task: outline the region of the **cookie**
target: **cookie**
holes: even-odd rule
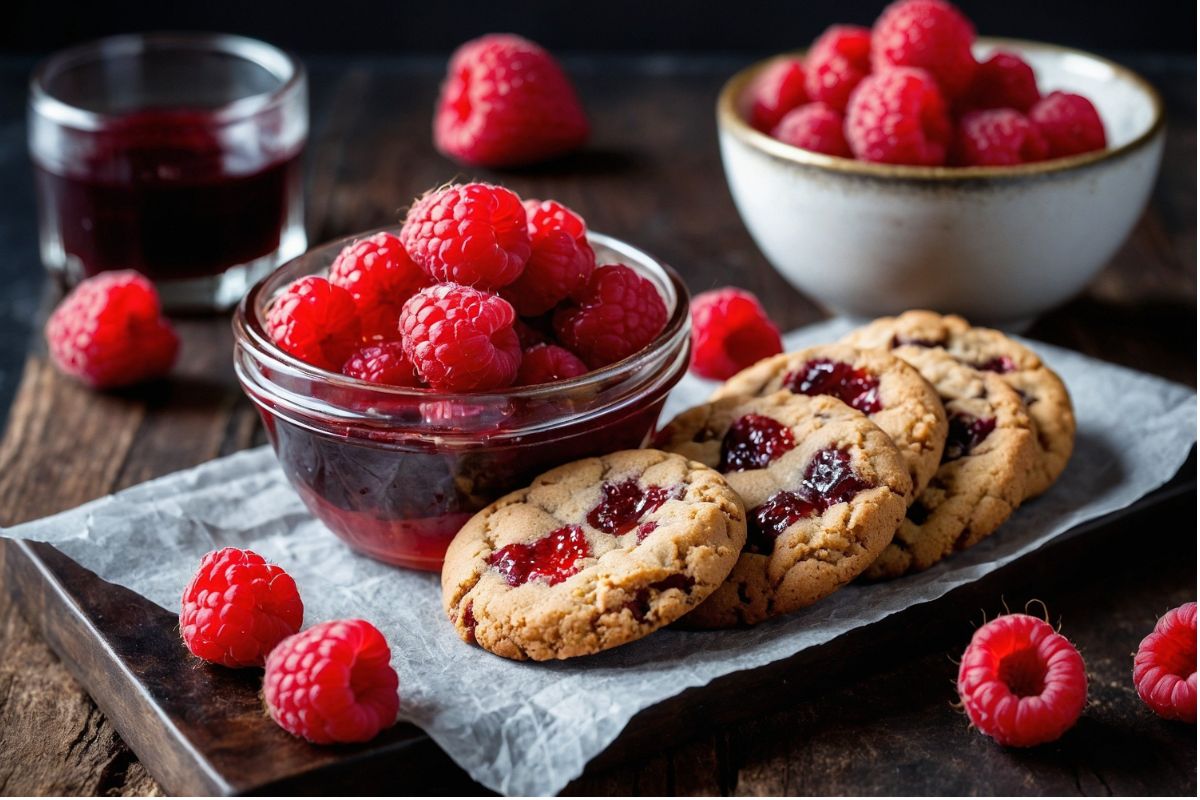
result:
[[[740,499],[718,472],[678,455],[654,450],[632,450],[570,463],[538,476],[529,487],[511,493],[481,510],[461,529],[448,548],[441,575],[444,608],[461,637],[505,658],[543,660],[583,656],[636,640],[673,621],[698,605],[724,581],[738,558],[746,537],[745,513]]]
[[[933,387],[912,367],[902,360],[881,350],[864,350],[840,343],[809,348],[765,359],[735,375],[718,388],[711,399],[733,396],[759,396],[785,389],[797,394],[834,396],[863,413],[892,438],[905,462],[913,487],[907,499],[911,503],[938,469],[947,433],[947,422],[942,403]]]
[[[940,348],[901,346],[893,352],[917,368],[937,390],[946,408],[950,429],[941,465],[929,484],[910,507],[893,540],[863,576],[868,579],[885,579],[925,570],[958,549],[969,547],[994,532],[1020,503],[1026,492],[1026,480],[1039,456],[1034,430],[1021,397],[999,374],[969,368]]]
[[[893,349],[900,346],[941,347],[962,362],[978,369],[998,374],[1022,396],[1036,433],[1038,452],[1026,489],[1026,498],[1034,497],[1049,488],[1065,468],[1073,449],[1076,425],[1072,404],[1065,386],[1059,376],[1045,366],[1037,355],[1026,347],[993,329],[972,326],[963,318],[951,315],[945,316],[929,311],[909,311],[897,317],[879,319],[845,337],[844,341],[862,347]]]
[[[660,446],[720,470],[747,508],[748,543],[727,581],[682,622],[690,627],[717,628],[751,624],[805,607],[830,594],[865,570],[885,548],[903,517],[911,484],[905,464],[892,439],[860,412],[830,396],[804,396],[782,391],[759,398],[729,397],[685,411],[666,426],[655,441]]]

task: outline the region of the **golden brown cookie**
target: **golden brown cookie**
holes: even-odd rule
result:
[[[894,353],[914,365],[937,390],[946,407],[950,429],[941,465],[925,490],[910,507],[893,540],[865,574],[867,579],[884,579],[924,570],[956,551],[971,546],[995,531],[1019,504],[1025,493],[1025,482],[1038,457],[1035,433],[1020,397],[999,375],[967,367],[940,348],[898,347]]]
[[[947,433],[947,422],[942,403],[933,387],[912,367],[902,360],[881,350],[865,350],[844,344],[830,344],[810,348],[765,359],[735,375],[718,388],[711,399],[733,396],[759,396],[785,389],[797,394],[833,396],[862,412],[892,438],[906,464],[914,488],[907,499],[910,503],[926,485],[938,468]]]
[[[461,637],[498,655],[514,659],[548,660],[586,655],[636,640],[684,615],[712,593],[726,579],[746,540],[745,512],[740,499],[717,472],[678,455],[654,450],[631,450],[570,463],[538,476],[529,487],[509,494],[480,511],[459,532],[448,548],[442,572],[443,605]]]
[[[682,413],[664,428],[657,440],[660,446],[720,470],[745,503],[749,530],[746,548],[727,581],[683,621],[690,627],[717,628],[757,622],[810,605],[835,591],[867,568],[888,544],[902,518],[911,484],[903,459],[889,437],[861,413],[830,396],[809,397],[782,391],[757,398],[732,397],[714,401]]]
[[[975,368],[997,374],[1020,395],[1035,429],[1038,451],[1031,476],[1027,483],[1025,498],[1034,497],[1049,488],[1065,468],[1073,449],[1076,425],[1072,404],[1065,386],[1059,376],[1045,366],[1034,352],[996,330],[972,326],[961,317],[926,311],[909,311],[897,317],[881,318],[850,334],[843,340],[856,346],[889,349],[904,346],[943,348],[958,360]]]

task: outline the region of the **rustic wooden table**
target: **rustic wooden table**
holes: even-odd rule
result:
[[[1004,793],[1195,794],[1196,728],[1161,722],[1140,704],[1130,684],[1131,652],[1161,612],[1196,596],[1195,492],[1139,516],[1135,540],[1128,522],[1046,551],[998,573],[956,598],[956,605],[878,644],[846,648],[853,657],[814,664],[801,681],[781,682],[779,702],[771,712],[614,760],[603,758],[567,791],[585,794]],[[553,165],[510,175],[461,170],[433,153],[429,141],[429,114],[442,64],[424,60],[311,60],[313,127],[308,162],[309,231],[313,242],[395,221],[412,198],[431,185],[465,176],[500,180],[527,196],[553,196],[579,209],[594,228],[635,242],[678,268],[694,291],[731,283],[756,291],[781,326],[793,328],[824,316],[771,270],[744,231],[725,187],[716,147],[712,104],[721,81],[745,59],[676,60],[627,58],[570,62],[596,127],[589,151]],[[0,450],[0,524],[13,525],[263,441],[258,419],[233,379],[227,318],[180,319],[185,344],[181,364],[169,381],[141,390],[98,396],[57,376],[37,346],[31,348]],[[1196,133],[1195,63],[1146,58],[1129,60],[1163,90],[1170,114],[1166,161],[1150,208],[1128,244],[1083,297],[1039,320],[1030,335],[1195,386]],[[0,792],[7,794],[142,794],[160,791],[155,781],[10,601],[0,591]],[[1092,697],[1083,721],[1058,744],[1024,752],[1006,751],[968,730],[964,716],[952,707],[954,658],[981,617],[1041,599],[1088,659]],[[438,776],[410,775],[396,787],[407,792],[473,786],[446,763]]]

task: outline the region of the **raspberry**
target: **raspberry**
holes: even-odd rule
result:
[[[267,660],[263,683],[263,697],[269,714],[285,731],[317,744],[366,742],[395,722],[399,709],[398,676],[390,664],[390,651],[384,636],[371,624],[362,619],[326,621],[285,639],[270,654]]]
[[[382,232],[362,240],[357,240],[343,248],[330,266],[328,282],[350,292],[358,307],[362,335],[367,338],[390,338],[396,334],[400,308],[411,295],[429,282],[427,276],[409,257],[399,239],[390,233]]]
[[[628,266],[616,264],[598,267],[575,301],[559,308],[555,313],[553,323],[558,339],[593,369],[618,361],[640,350],[647,345],[661,332],[667,320],[666,306],[654,285]]]
[[[840,112],[844,111],[854,88],[871,72],[871,32],[863,27],[847,25],[833,25],[814,42],[807,55],[806,66],[806,87],[809,100],[824,103]]]
[[[955,6],[943,0],[901,0],[887,7],[876,21],[872,33],[871,52],[875,71],[880,72],[894,66],[921,68],[929,72],[942,89],[945,97],[952,99],[963,93],[972,81],[976,63],[971,49],[976,35],[972,24]]]
[[[273,340],[287,353],[313,366],[336,372],[358,346],[361,330],[354,299],[346,289],[332,284],[322,277],[310,276],[294,281],[274,301],[267,313],[267,329]]]
[[[452,284],[442,284],[421,290],[405,303],[399,318],[405,352],[424,381],[436,390],[458,392],[481,391],[510,385],[516,376],[521,358],[520,344],[513,328],[515,313],[511,305],[500,297],[469,287]]]
[[[789,112],[771,133],[773,137],[790,145],[815,152],[849,158],[852,154],[843,132],[844,120],[840,113],[824,103],[810,103]]]
[[[1083,659],[1073,645],[1044,621],[1025,614],[1010,614],[999,617],[976,631],[961,660],[957,683],[957,688],[971,722],[982,732],[1004,746],[1028,747],[1056,740],[1075,724],[1087,700],[1087,681]]]
[[[357,379],[386,385],[416,388],[422,385],[413,365],[404,352],[403,341],[393,340],[363,346],[352,355],[342,367],[342,373]]]
[[[588,121],[572,84],[558,63],[541,46],[515,35],[492,34],[465,43],[452,56],[434,116],[434,142],[440,153],[467,164],[492,167],[516,166],[546,160],[581,147],[588,135]]]
[[[1010,108],[1025,113],[1039,100],[1040,96],[1033,70],[1025,61],[1015,54],[1000,51],[977,65],[972,81],[960,103],[962,110],[983,110],[995,108]]]
[[[58,306],[47,321],[45,334],[51,358],[59,369],[93,387],[102,389],[129,385],[165,375],[175,362],[180,341],[169,323],[162,317],[157,292],[146,278],[134,271],[104,272],[80,283]]]
[[[495,289],[513,282],[519,277],[532,252],[526,212],[517,195],[505,188],[481,183],[450,186],[428,193],[411,208],[400,233],[400,238],[410,257],[434,280]]]
[[[262,666],[271,650],[281,641],[299,630],[303,620],[303,605],[294,580],[279,566],[267,563],[260,555],[248,550],[227,547],[205,554],[198,570],[183,593],[179,623],[184,643],[193,655],[210,662],[230,667]]]
[[[959,121],[952,162],[961,166],[1007,166],[1043,160],[1047,154],[1047,144],[1038,129],[1021,113],[1012,109],[1001,108],[967,113]]]
[[[852,94],[847,111],[845,130],[847,140],[856,156],[862,160],[887,163],[921,165],[940,165],[944,163],[951,130],[945,103],[936,84],[926,71],[909,68],[897,68],[867,76]]]
[[[587,241],[585,223],[579,216],[566,207],[554,201],[526,200],[524,204],[527,214],[532,251],[524,270],[516,281],[503,288],[501,294],[512,303],[521,316],[535,316],[545,313],[587,282],[595,266],[595,255]]]
[[[1159,619],[1153,631],[1142,640],[1134,660],[1133,679],[1139,696],[1155,713],[1164,718],[1192,723],[1196,723],[1197,658],[1196,603],[1190,602],[1168,612]]]
[[[585,374],[589,368],[576,356],[564,348],[549,344],[537,344],[524,351],[515,384],[522,386],[534,385],[572,378]]]
[[[550,342],[549,329],[550,325],[549,316],[528,320],[517,319],[514,323],[514,329],[517,334],[522,350],[527,350],[537,344],[545,344]]]
[[[736,288],[728,287],[698,294],[691,302],[692,330],[692,353],[691,370],[699,376],[716,380],[724,380],[762,359],[782,352],[782,345],[779,332],[753,294]]]
[[[768,66],[755,80],[750,88],[750,99],[749,122],[755,128],[768,134],[789,111],[807,102],[804,66],[798,59],[780,59]]]
[[[1093,104],[1086,98],[1076,94],[1061,92],[1052,92],[1033,106],[1029,113],[1029,118],[1045,138],[1049,149],[1049,157],[1057,158],[1106,148],[1106,136],[1103,123]]]

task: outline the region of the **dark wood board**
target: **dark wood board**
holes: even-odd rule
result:
[[[761,675],[766,687],[714,686],[714,701],[690,692],[675,705],[649,711],[566,792],[575,794],[1006,793],[1195,793],[1195,728],[1160,723],[1141,706],[1129,682],[1130,654],[1160,612],[1195,597],[1195,492],[1184,484],[1185,496],[1032,556],[943,601]],[[314,242],[389,222],[423,189],[458,175],[502,180],[524,194],[557,197],[581,209],[595,228],[636,242],[680,269],[693,292],[732,282],[757,291],[785,329],[817,320],[823,313],[770,270],[736,218],[717,157],[712,105],[721,80],[745,60],[605,58],[571,63],[597,126],[589,152],[536,170],[514,174],[464,172],[430,152],[427,119],[441,65],[423,60],[312,58],[314,116],[308,167],[309,229]],[[28,359],[0,448],[0,524],[9,525],[63,510],[112,491],[261,442],[261,428],[233,380],[227,318],[178,320],[185,344],[182,361],[169,381],[134,392],[95,395],[59,377],[35,348]],[[1031,336],[1195,385],[1195,65],[1148,59],[1135,63],[1163,88],[1171,112],[1166,161],[1150,208],[1130,241],[1084,296],[1037,321]],[[186,763],[147,750],[144,725],[113,726],[123,712],[97,691],[98,707],[41,638],[49,607],[77,608],[44,589],[0,592],[0,793],[132,794],[181,789],[222,791],[217,782],[182,784]],[[1093,698],[1083,722],[1058,745],[1023,753],[1006,751],[967,730],[963,716],[952,709],[954,664],[977,620],[1035,597],[1044,600],[1089,661]],[[367,791],[384,777],[393,793],[445,793],[478,791],[428,740],[401,726],[384,738],[387,757],[365,762],[343,749],[314,751],[266,728],[271,754],[228,787],[246,787],[297,775],[290,783],[268,784],[277,791]],[[227,713],[249,728],[263,724],[253,697],[253,677],[213,676],[189,665],[188,691],[166,680],[166,701],[178,704],[176,729],[202,742],[201,728]],[[173,622],[160,611],[133,621],[119,592],[96,592],[116,642],[129,649],[144,636],[164,651],[174,640]],[[255,761],[236,732],[216,747],[228,764]],[[26,552],[6,546],[4,572],[34,576]],[[70,654],[79,636],[64,624],[46,632],[44,639]],[[146,659],[134,674],[160,679],[176,654]],[[223,681],[232,698],[214,701],[204,681]],[[61,577],[72,592],[86,593],[87,576]],[[121,706],[136,709],[146,698],[118,691]],[[752,718],[732,722],[721,711],[751,709]]]

